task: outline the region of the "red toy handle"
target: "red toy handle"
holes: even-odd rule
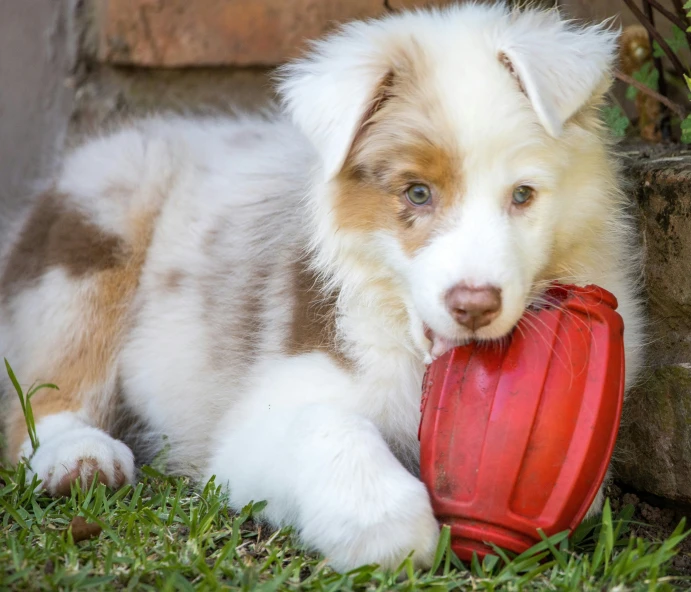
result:
[[[492,550],[483,543],[490,541],[506,549],[520,553],[541,540],[537,528],[549,535],[578,526],[592,503],[605,476],[616,439],[623,401],[624,385],[623,321],[616,311],[616,297],[601,288],[556,285],[545,295],[551,306],[530,312],[504,348],[474,343],[451,350],[428,367],[423,386],[423,414],[420,429],[422,478],[429,490],[437,519],[452,526],[452,547],[461,559],[470,559],[474,551],[483,556]]]

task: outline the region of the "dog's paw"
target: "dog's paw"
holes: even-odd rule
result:
[[[414,566],[424,568],[431,565],[438,544],[439,526],[434,516],[428,494],[423,484],[409,474],[383,486],[377,497],[364,496],[353,503],[347,503],[332,515],[314,515],[302,533],[303,537],[322,552],[337,571],[345,571],[366,564],[377,564],[386,570],[396,569],[411,552]]]
[[[134,480],[134,458],[130,449],[123,443],[113,438],[101,430],[81,423],[65,431],[45,430],[42,437],[39,423],[39,438],[40,444],[30,460],[29,479],[35,473],[41,481],[40,486],[52,495],[69,495],[71,484],[76,482],[81,488],[88,488],[95,479],[115,489]]]

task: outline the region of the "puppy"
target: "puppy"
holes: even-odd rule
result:
[[[114,436],[121,402],[147,426],[138,433],[154,449],[166,438],[169,470],[204,480],[212,476],[228,488],[231,507],[266,499],[265,518],[274,525],[294,525],[305,544],[327,556],[337,570],[374,562],[391,569],[411,552],[418,565],[430,564],[439,531],[424,485],[416,477],[421,378],[426,364],[454,345],[471,340],[493,341],[507,336],[551,280],[599,284],[617,295],[626,325],[627,379],[632,380],[639,365],[642,320],[635,294],[639,259],[607,137],[598,115],[615,51],[616,33],[603,26],[581,27],[561,19],[557,12],[468,4],[442,10],[407,12],[349,25],[312,46],[310,54],[281,70],[279,86],[284,108],[277,116],[192,119],[161,115],[91,140],[67,155],[52,188],[41,195],[3,257],[0,278],[0,350],[23,382],[50,381],[61,390],[42,390],[32,399],[40,445],[34,453],[16,397],[7,399],[6,428],[11,460],[27,459],[49,493],[63,494],[76,479],[86,486],[95,476],[114,488],[136,478],[132,449]]]

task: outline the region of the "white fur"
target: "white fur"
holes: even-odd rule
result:
[[[444,293],[457,283],[494,284],[502,289],[503,307],[500,317],[473,337],[487,339],[505,336],[521,317],[555,252],[560,253],[557,280],[600,284],[616,293],[626,325],[628,380],[636,376],[642,319],[635,295],[636,256],[613,165],[592,109],[580,123],[570,121],[606,86],[614,36],[601,27],[579,29],[550,14],[471,4],[437,12],[413,12],[351,25],[316,45],[312,53],[284,70],[281,87],[288,116],[193,119],[159,116],[90,142],[69,157],[57,185],[78,209],[106,232],[131,242],[141,215],[155,213],[154,231],[133,303],[125,303],[131,320],[115,369],[128,405],[148,422],[150,438],[167,436],[169,468],[204,479],[212,475],[229,488],[231,507],[266,498],[266,518],[274,524],[294,524],[305,542],[343,570],[367,561],[393,567],[412,550],[419,565],[429,564],[439,534],[424,486],[416,479],[421,378],[433,352],[424,327],[451,341],[469,338],[444,307]],[[392,232],[354,233],[341,228],[334,214],[337,177],[381,79],[414,49],[411,59],[426,74],[424,90],[436,99],[437,116],[461,153],[465,188],[426,246],[409,255]],[[25,381],[43,377],[49,362],[33,363],[32,350],[59,363],[61,330],[75,319],[68,297],[91,286],[89,276],[64,287],[65,275],[52,269],[37,286],[0,307],[1,349],[10,352]],[[338,338],[351,364],[343,366],[323,352],[287,353],[296,302],[294,264],[308,253],[327,291],[335,288]],[[81,419],[66,413],[39,423],[41,446],[31,465],[49,483],[95,449],[106,470],[117,460],[132,469],[122,445],[88,424],[94,420],[86,410]],[[520,214],[509,207],[512,186],[528,182],[539,190],[535,205]],[[30,317],[51,299],[55,313],[37,326]],[[526,95],[499,58],[503,52],[511,61]],[[89,332],[89,318],[70,330]]]
[[[4,331],[0,330],[6,337],[8,346],[3,350],[3,355],[11,361],[15,374],[21,378],[32,372],[32,367],[46,367],[53,364],[55,357],[55,344],[61,340],[71,338],[85,329],[81,321],[84,308],[83,301],[89,291],[89,286],[73,280],[59,267],[50,270],[40,278],[36,285],[24,291],[21,298],[15,299],[7,305],[8,310],[4,318],[12,317],[13,324]]]
[[[320,549],[339,570],[374,561],[394,569],[407,553],[414,549],[416,562],[427,565],[434,554],[438,529],[424,486],[403,467],[390,450],[373,420],[366,417],[367,406],[355,380],[322,354],[309,354],[295,359],[269,361],[259,368],[251,387],[252,396],[234,407],[221,422],[218,436],[219,444],[207,472],[230,486],[231,505],[240,507],[252,500],[267,499],[266,517],[274,524],[292,524],[297,527],[306,543]]]
[[[55,493],[60,482],[70,473],[79,469],[81,479],[85,480],[94,468],[79,461],[92,460],[107,484],[111,486],[124,484],[116,479],[116,471],[120,470],[126,482],[131,483],[134,479],[134,458],[130,449],[123,443],[113,438],[101,430],[92,427],[77,414],[69,412],[64,412],[49,416],[38,422],[36,427],[39,446],[34,454],[29,440],[22,446],[21,455],[29,460],[28,479],[35,473],[41,481],[41,486],[51,493]]]

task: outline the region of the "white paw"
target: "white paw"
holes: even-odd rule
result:
[[[71,484],[76,481],[83,488],[88,488],[96,477],[101,482],[112,488],[117,488],[134,480],[134,458],[130,449],[123,443],[111,437],[101,430],[76,421],[66,422],[72,424],[67,430],[58,430],[54,420],[50,426],[39,424],[38,431],[40,445],[30,460],[29,479],[35,473],[42,482],[40,486],[52,495],[69,495]],[[30,447],[26,443],[23,448],[26,456],[30,455]],[[47,418],[43,421],[49,421],[54,418]]]
[[[439,526],[433,514],[428,494],[423,484],[409,474],[379,484],[377,496],[365,495],[342,505],[340,509],[331,507],[328,515],[321,513],[311,516],[302,531],[303,539],[321,551],[336,570],[345,571],[366,564],[379,564],[384,570],[394,570],[413,551],[412,560],[416,567],[429,567],[433,559],[439,538]]]

